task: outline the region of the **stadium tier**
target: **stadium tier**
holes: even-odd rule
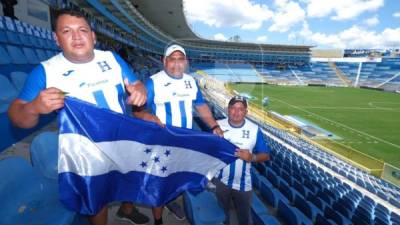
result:
[[[143,81],[163,68],[162,57],[165,47],[171,43],[179,43],[185,48],[190,61],[189,71],[200,83],[204,77],[210,77],[223,83],[235,82],[246,83],[269,83],[285,85],[364,86],[394,91],[400,90],[400,58],[384,58],[378,62],[311,61],[310,46],[275,45],[211,41],[198,38],[187,26],[186,21],[180,22],[178,26],[185,26],[187,36],[176,36],[176,26],[161,25],[167,20],[154,15],[151,7],[165,8],[165,12],[175,12],[178,17],[182,12],[181,1],[119,1],[71,0],[67,1],[48,1],[50,11],[66,6],[80,10],[86,14],[98,36],[97,48],[118,51]],[[277,127],[251,118],[260,125],[271,149],[271,160],[265,163],[254,164],[251,170],[253,184],[255,188],[251,210],[254,224],[384,224],[391,225],[400,224],[400,188],[367,172],[303,139]],[[58,189],[56,165],[58,144],[55,133],[47,132],[49,124],[55,123],[56,114],[51,114],[42,118],[37,128],[26,130],[15,128],[11,123],[7,113],[8,106],[18,95],[29,73],[37,64],[61,52],[56,44],[49,27],[45,28],[31,24],[27,21],[14,20],[0,15],[0,172],[6,180],[0,185],[0,199],[6,209],[1,211],[0,224],[23,224],[37,220],[47,224],[88,224],[81,216],[66,209],[58,200]],[[223,210],[218,206],[213,187],[199,193],[185,192],[183,200],[187,219],[179,224],[221,224],[224,219]],[[229,92],[221,84],[218,88],[204,85],[202,89],[215,118],[223,118]],[[29,146],[22,156],[14,153],[24,151],[16,148],[22,143]],[[198,130],[206,127],[197,120],[195,126]],[[23,220],[14,219],[25,212]],[[175,13],[165,13],[173,18]],[[112,217],[112,224],[119,224]],[[30,204],[21,206],[24,201]]]

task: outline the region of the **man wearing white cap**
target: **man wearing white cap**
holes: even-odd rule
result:
[[[173,44],[166,49],[163,60],[164,70],[153,75],[146,81],[147,97],[147,102],[146,107],[138,108],[134,108],[133,113],[136,117],[161,124],[171,125],[173,126],[192,129],[193,113],[193,106],[204,122],[209,126],[213,133],[222,137],[223,133],[221,129],[213,117],[209,108],[203,99],[200,89],[193,77],[185,73],[188,63],[185,50],[179,45]],[[182,209],[174,201],[166,206],[174,213],[176,218],[182,220],[185,218]],[[157,225],[163,224],[162,219],[163,206],[154,208],[153,207],[154,224]]]

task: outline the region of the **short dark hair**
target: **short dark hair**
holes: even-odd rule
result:
[[[57,29],[57,24],[59,19],[62,15],[66,15],[73,16],[79,18],[83,18],[89,26],[91,28],[90,22],[89,21],[85,14],[80,11],[72,9],[73,8],[63,8],[65,9],[61,9],[55,12],[55,17],[53,25],[53,31],[56,31]]]

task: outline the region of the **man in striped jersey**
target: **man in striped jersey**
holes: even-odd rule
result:
[[[151,76],[146,83],[147,95],[147,101],[146,108],[137,109],[133,109],[135,117],[162,124],[185,128],[192,129],[193,112],[194,107],[200,118],[209,126],[213,133],[222,137],[223,133],[221,129],[213,117],[209,108],[203,99],[201,92],[194,78],[184,72],[188,64],[185,50],[180,46],[175,44],[168,47],[165,52],[163,62],[164,66],[164,70],[157,73]],[[176,218],[182,220],[185,218],[182,210],[178,207],[176,203],[172,202],[166,206],[174,213]],[[163,224],[162,217],[163,207],[157,207],[153,209],[155,225]],[[130,204],[123,204],[123,206],[128,208]]]
[[[22,90],[17,99],[13,101],[8,111],[10,119],[15,126],[22,128],[31,128],[37,125],[41,116],[63,108],[65,95],[77,98],[94,104],[101,108],[105,108],[120,113],[125,113],[126,103],[139,106],[146,103],[146,91],[144,86],[138,79],[126,62],[117,54],[107,51],[95,50],[96,36],[88,20],[81,12],[69,9],[62,9],[56,14],[54,31],[56,43],[63,51],[38,65],[29,75]],[[137,224],[146,224],[149,219],[132,206],[130,211],[126,211],[125,217]],[[105,206],[95,215],[88,215],[92,225],[107,225],[107,207]],[[125,98],[128,93],[129,97]]]
[[[262,132],[258,126],[245,118],[247,111],[247,102],[245,98],[240,96],[235,96],[229,101],[228,108],[228,118],[217,121],[224,133],[225,138],[240,148],[235,154],[239,159],[222,169],[217,177],[214,181],[216,186],[216,192],[217,198],[225,213],[225,224],[230,224],[229,213],[230,203],[233,199],[237,217],[240,225],[247,225],[252,224],[250,211],[251,207],[251,203],[252,189],[250,169],[252,162],[262,162],[268,160],[270,151],[265,142]]]

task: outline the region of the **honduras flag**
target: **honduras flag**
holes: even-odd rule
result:
[[[168,126],[162,127],[157,124],[133,118],[105,109],[101,109],[93,105],[76,99],[66,98],[64,110],[60,111],[59,160],[58,164],[60,195],[60,200],[69,208],[82,214],[93,215],[109,202],[116,201],[128,201],[154,207],[164,205],[178,196],[185,190],[200,190],[205,187],[207,180],[212,178],[221,169],[235,160],[234,152],[236,147],[224,139],[212,134]]]

